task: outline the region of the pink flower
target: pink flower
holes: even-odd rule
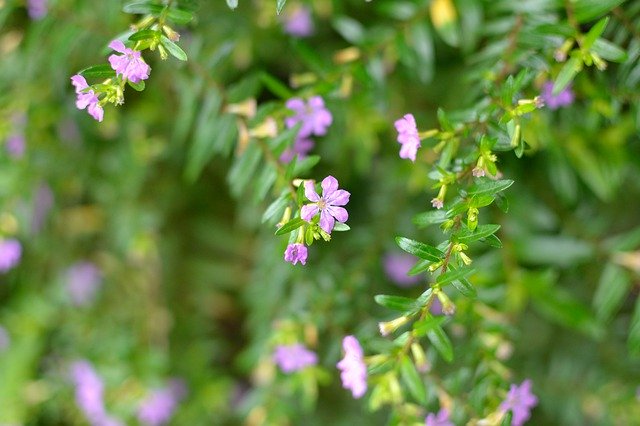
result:
[[[280,158],[280,162],[285,163],[289,163],[297,153],[298,159],[302,159],[306,157],[309,151],[313,148],[315,144],[313,140],[306,138],[296,138],[295,142],[291,148],[287,149],[281,154]]]
[[[180,401],[186,394],[186,387],[184,382],[179,379],[173,379],[169,386],[154,391],[142,402],[138,410],[138,419],[143,425],[150,426],[160,426],[168,423],[175,411]]]
[[[285,124],[289,129],[299,123],[303,123],[298,134],[298,138],[306,138],[312,135],[322,136],[326,134],[328,128],[332,122],[332,116],[328,109],[326,109],[323,99],[319,96],[314,96],[306,102],[299,98],[293,98],[287,101],[285,105],[289,109],[295,112],[294,116],[285,119]]]
[[[95,119],[100,122],[103,120],[104,112],[103,108],[99,103],[99,99],[93,90],[87,90],[89,87],[84,77],[80,75],[75,75],[70,78],[75,88],[77,97],[76,104],[77,108],[81,110],[87,108],[88,113]]]
[[[27,5],[29,17],[33,20],[39,20],[45,17],[48,11],[47,2],[49,0],[28,0]]]
[[[541,97],[545,105],[549,108],[553,110],[557,109],[561,107],[567,106],[572,104],[574,100],[574,94],[570,86],[568,86],[557,94],[558,95],[553,95],[553,89],[554,83],[551,81],[547,81],[543,86]]]
[[[301,370],[309,366],[316,365],[317,363],[317,356],[314,352],[307,349],[301,344],[294,344],[292,345],[280,345],[276,347],[273,356],[274,361],[284,373],[289,373]]]
[[[308,222],[320,211],[320,226],[326,233],[330,234],[334,227],[336,221],[343,223],[348,220],[348,213],[346,209],[340,206],[346,205],[349,201],[350,193],[344,190],[338,190],[338,181],[332,176],[327,176],[322,182],[322,198],[318,195],[315,189],[314,182],[309,180],[305,181],[305,195],[312,203],[303,206],[301,210],[301,218]]]
[[[314,31],[314,27],[311,15],[311,12],[309,8],[303,6],[299,6],[285,13],[283,20],[284,31],[289,34],[295,37],[306,37],[312,35]]]
[[[140,52],[126,47],[121,40],[114,40],[109,45],[109,47],[117,52],[122,53],[122,55],[118,55],[114,54],[110,55],[108,59],[113,69],[125,79],[135,83],[148,79],[150,71],[149,65],[142,59]]]
[[[6,272],[11,269],[15,267],[20,261],[22,253],[22,247],[19,241],[15,239],[8,239],[0,241],[0,272]]]
[[[531,382],[528,378],[519,386],[512,384],[508,393],[507,397],[500,406],[500,410],[505,413],[508,411],[512,411],[513,415],[512,420],[512,426],[521,426],[529,419],[532,408],[536,406],[538,402],[537,398],[531,391]]]
[[[307,247],[303,244],[297,243],[295,244],[289,244],[284,254],[285,261],[289,262],[295,265],[299,262],[303,265],[305,265],[307,260],[308,252]]]
[[[421,145],[415,119],[412,114],[407,114],[395,121],[394,125],[398,133],[397,141],[402,145],[401,147],[399,157],[405,159],[410,159],[415,162],[417,150]]]
[[[18,133],[14,133],[7,138],[6,145],[6,149],[9,155],[13,158],[18,159],[23,157],[25,150],[26,145],[26,141],[24,135]]]
[[[437,415],[433,413],[429,413],[425,420],[425,426],[455,426],[449,419],[449,412],[443,408],[438,411]]]
[[[350,335],[343,338],[344,358],[336,364],[341,371],[342,388],[351,389],[353,397],[357,399],[363,396],[367,389],[367,371],[363,356],[363,351],[357,339]]]
[[[92,262],[80,262],[71,266],[67,271],[67,292],[75,306],[85,306],[91,303],[95,298],[97,292],[101,284],[101,274],[98,268]]]
[[[407,273],[415,263],[417,259],[409,254],[399,253],[390,253],[385,256],[383,265],[386,275],[393,281],[400,286],[407,287],[415,284],[419,282],[421,278],[417,275],[413,276],[408,276]]]

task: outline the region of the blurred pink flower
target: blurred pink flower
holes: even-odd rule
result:
[[[302,6],[294,6],[294,7],[286,11],[283,17],[283,26],[285,32],[295,37],[307,37],[313,34],[314,30],[314,27],[312,19],[311,11],[308,7]]]
[[[83,261],[85,262],[79,262],[73,265],[68,269],[66,274],[67,284],[67,292],[75,306],[85,306],[91,303],[95,298],[97,292],[101,284],[101,273],[94,263]]]
[[[529,419],[532,408],[536,406],[538,402],[537,398],[531,391],[531,380],[527,379],[522,382],[520,386],[512,384],[506,398],[500,405],[500,410],[505,413],[510,410],[513,414],[512,421],[512,426],[521,426]]]
[[[0,241],[0,272],[6,272],[11,269],[15,267],[20,261],[22,253],[22,248],[21,244],[18,240],[14,239],[7,239]]]
[[[354,336],[350,335],[343,338],[344,358],[336,364],[341,371],[342,388],[351,389],[353,397],[357,399],[363,396],[367,389],[367,370],[364,362],[363,351],[357,339]]]
[[[299,344],[287,345],[280,345],[276,347],[273,356],[274,361],[284,373],[289,373],[301,370],[309,366],[317,364],[317,356],[315,352],[308,350],[304,345],[297,343]]]
[[[407,273],[412,267],[416,263],[417,259],[409,254],[399,253],[389,253],[384,256],[383,263],[384,269],[387,276],[398,285],[404,287],[410,286],[418,283],[421,279],[420,275],[408,276]]]
[[[186,386],[183,380],[178,379],[174,379],[167,387],[156,390],[149,395],[141,404],[138,410],[138,418],[141,423],[147,426],[160,426],[168,423],[173,415],[179,403],[184,397],[186,393]]]

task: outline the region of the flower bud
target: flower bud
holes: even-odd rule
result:
[[[442,305],[442,311],[445,315],[450,316],[454,314],[455,314],[456,309],[454,304],[453,303],[445,293],[441,291],[437,291],[436,294]]]
[[[387,336],[398,329],[401,326],[408,322],[408,317],[402,316],[391,321],[385,322],[379,322],[378,327],[379,325],[379,330],[382,336]]]
[[[249,135],[253,137],[260,138],[272,138],[276,136],[278,131],[277,124],[275,120],[271,117],[269,117],[256,127],[249,130]]]
[[[226,112],[243,116],[247,118],[252,118],[256,115],[257,104],[255,98],[250,98],[242,102],[227,105]]]
[[[170,40],[174,42],[178,41],[180,38],[180,34],[165,24],[162,28],[165,33]]]
[[[415,365],[418,371],[423,373],[428,372],[431,368],[430,364],[426,357],[424,350],[420,344],[416,342],[412,343],[410,348],[412,353]]]

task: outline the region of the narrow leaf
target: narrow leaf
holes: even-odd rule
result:
[[[430,341],[446,362],[452,362],[454,357],[452,344],[450,340],[444,331],[440,326],[437,326],[428,332],[427,331],[427,336]]]
[[[238,7],[238,0],[226,0],[227,4],[229,8],[234,9]]]
[[[404,313],[408,313],[416,310],[416,300],[409,298],[400,296],[384,295],[376,295],[374,298],[375,302],[382,306],[392,310],[397,311]]]
[[[582,60],[576,57],[571,57],[565,64],[558,75],[554,83],[552,94],[557,95],[565,88],[571,83],[574,78],[582,68]]]
[[[163,35],[161,38],[162,45],[166,48],[169,53],[176,58],[182,61],[187,61],[187,56],[185,52],[175,43]]]
[[[102,79],[115,77],[116,75],[115,71],[112,69],[110,65],[106,64],[97,65],[89,67],[82,70],[77,74],[79,74],[86,78],[97,78]]]
[[[308,224],[309,223],[300,218],[295,218],[290,220],[277,230],[275,233],[277,236],[286,234],[293,231],[306,224]]]
[[[286,0],[277,0],[276,5],[276,10],[278,15],[281,13],[286,3]]]
[[[438,276],[436,280],[436,283],[442,286],[446,285],[452,282],[452,281],[459,280],[468,276],[476,272],[476,270],[472,268],[466,267],[456,269],[452,269]],[[453,268],[453,264],[449,266]]]
[[[458,242],[467,244],[487,237],[495,233],[500,229],[500,225],[494,224],[489,224],[485,225],[481,225],[476,228],[474,232],[472,232],[468,229],[464,229],[460,234],[456,236]]]
[[[414,364],[407,355],[402,358],[400,369],[401,376],[409,391],[416,401],[422,405],[426,404],[426,390],[423,379],[418,372]]]
[[[499,180],[495,181],[487,179],[485,179],[471,186],[467,192],[468,196],[477,196],[487,194],[495,194],[499,192],[503,191],[511,186],[515,182],[511,180]]]
[[[438,249],[432,246],[413,240],[403,237],[396,237],[396,242],[400,248],[409,253],[421,258],[434,262],[440,261],[444,253]]]

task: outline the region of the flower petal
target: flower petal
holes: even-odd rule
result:
[[[330,197],[326,198],[326,203],[331,206],[344,206],[349,202],[350,194],[348,191],[339,189],[332,193]]]
[[[75,88],[76,89],[76,93],[78,93],[82,90],[88,87],[88,85],[85,78],[82,76],[78,74],[75,75],[71,77],[72,84]]]
[[[122,41],[118,40],[114,40],[107,46],[110,48],[115,51],[120,53],[124,53],[126,52],[126,48]]]
[[[305,109],[305,104],[303,100],[299,98],[293,98],[288,100],[285,104],[286,107],[291,110],[297,113],[302,113]]]
[[[310,222],[314,216],[318,213],[319,209],[317,205],[318,204],[306,204],[308,205],[304,205],[301,209],[301,218],[306,221]]]
[[[321,185],[323,189],[323,190],[322,194],[325,199],[326,200],[331,197],[332,193],[336,191],[337,190],[339,185],[337,179],[330,175],[323,179],[323,180]]]
[[[316,202],[320,200],[320,196],[317,193],[315,189],[315,185],[313,181],[311,180],[306,180],[304,184],[306,198],[313,202]]]
[[[333,216],[329,213],[329,211],[325,209],[320,212],[320,223],[319,221],[320,226],[326,233],[330,234],[333,229],[335,224],[335,220]]]
[[[325,209],[339,222],[345,222],[347,221],[349,216],[347,210],[342,207],[329,206]]]

